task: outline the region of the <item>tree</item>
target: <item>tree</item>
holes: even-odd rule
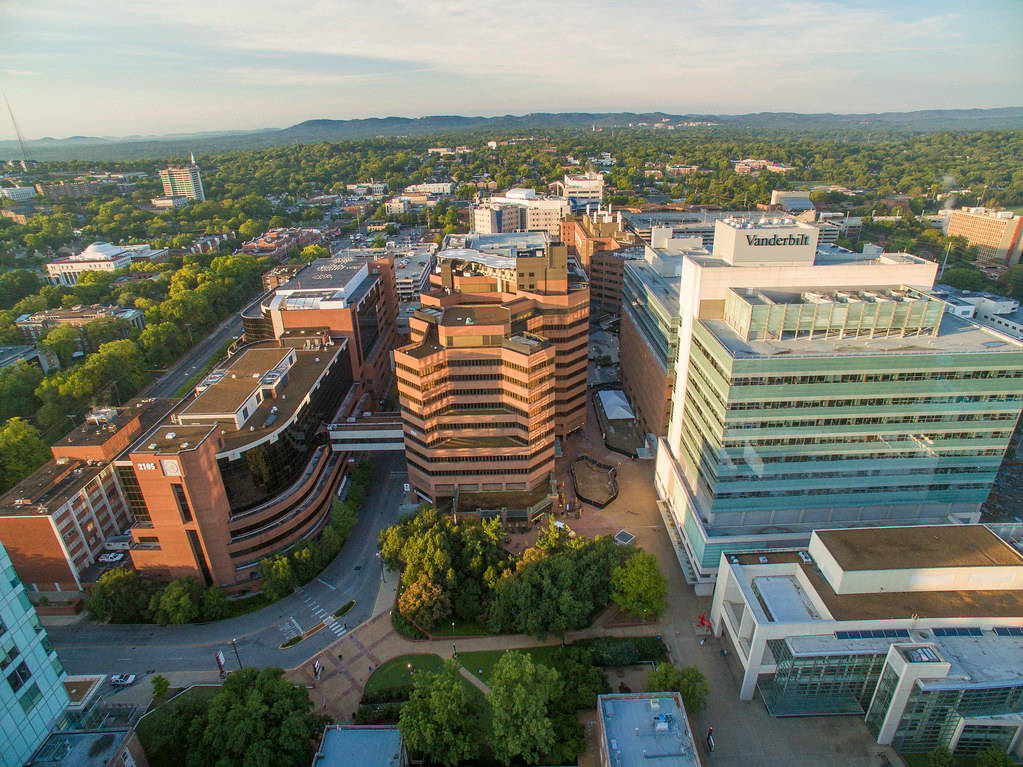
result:
[[[163,675],[157,675],[152,678],[153,696],[154,700],[160,700],[166,695],[169,689],[169,682]]]
[[[308,263],[321,258],[325,258],[329,256],[329,252],[324,246],[317,244],[312,244],[303,248],[299,254],[299,258],[304,262]]]
[[[695,666],[686,666],[680,669],[668,663],[661,663],[649,673],[647,681],[647,691],[652,692],[676,692],[680,693],[687,712],[694,713],[704,709],[709,691],[709,686],[703,673]]]
[[[247,240],[251,239],[263,233],[264,229],[263,225],[258,221],[254,219],[248,219],[238,227],[238,233],[240,238]]]
[[[491,691],[488,697],[492,714],[492,731],[491,745],[496,758],[506,764],[517,758],[533,763],[554,747],[556,733],[551,717],[550,705],[561,693],[561,682],[556,671],[543,665],[534,663],[528,654],[517,651],[508,651],[503,654],[494,669],[490,683]]]
[[[659,570],[656,558],[647,552],[638,549],[625,564],[612,571],[612,600],[627,612],[638,615],[644,619],[651,615],[657,615],[666,608],[667,579]]]
[[[5,491],[25,478],[48,460],[51,455],[50,449],[34,426],[22,418],[14,417],[6,421],[0,429],[0,492]]]
[[[992,748],[980,752],[976,755],[975,762],[976,767],[1012,767],[1015,763],[1005,751]]]
[[[93,617],[100,620],[109,620],[115,623],[140,623],[149,621],[149,608],[151,597],[158,587],[155,583],[143,579],[133,570],[121,568],[106,571],[100,577],[86,601],[86,608]]]
[[[416,624],[423,629],[429,630],[441,620],[451,616],[451,604],[450,595],[435,583],[424,578],[404,588],[398,602],[398,609],[402,616]]]
[[[55,354],[58,358],[62,367],[66,367],[71,364],[74,354],[82,349],[83,341],[82,332],[72,325],[58,325],[47,333],[38,343],[40,347]]]
[[[954,767],[955,760],[950,750],[944,746],[938,746],[926,755],[925,760],[925,767]]]
[[[231,673],[221,689],[190,723],[186,764],[190,767],[249,767],[253,765],[271,765],[283,767],[308,767],[315,752],[315,741],[321,734],[325,719],[314,714],[307,690],[286,680],[282,668],[247,668]]]
[[[222,589],[216,586],[212,586],[203,593],[201,611],[202,620],[207,621],[213,621],[225,618],[229,612],[229,608],[226,597]]]
[[[263,592],[271,601],[275,601],[291,593],[298,582],[288,555],[283,555],[268,557],[260,561],[258,568],[263,581]]]
[[[161,591],[152,596],[149,608],[149,612],[153,619],[162,625],[171,624],[184,624],[192,621],[199,616],[203,595],[203,586],[195,577],[184,577],[171,582]]]
[[[401,709],[398,727],[409,749],[416,754],[425,756],[432,762],[447,765],[457,765],[474,759],[480,755],[483,732],[477,705],[459,672],[459,664],[448,658],[438,672],[417,671],[410,699]]]
[[[44,376],[40,366],[23,361],[0,369],[0,424],[15,416],[29,417],[38,409],[39,403],[34,393]]]

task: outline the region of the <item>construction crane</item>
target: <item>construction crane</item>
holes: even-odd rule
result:
[[[5,103],[15,130],[22,154],[21,166],[23,171],[28,171],[28,158],[23,136],[13,113],[13,110],[5,93],[4,95]]]

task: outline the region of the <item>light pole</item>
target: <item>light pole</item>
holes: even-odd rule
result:
[[[244,667],[240,659],[240,656],[238,651],[236,642],[236,638],[232,638],[231,642],[240,670],[244,668]]]

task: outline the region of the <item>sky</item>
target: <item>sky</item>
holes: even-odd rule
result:
[[[616,111],[731,114],[765,111],[820,112],[869,112],[945,108],[983,108],[1023,105],[1023,0],[753,0],[215,0],[0,0],[0,89],[9,100],[25,137],[118,136],[284,127],[309,119],[457,114],[470,115]],[[0,113],[0,140],[16,138],[9,117]]]

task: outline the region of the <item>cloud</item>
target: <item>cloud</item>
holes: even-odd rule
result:
[[[1015,72],[1023,71],[1023,55],[1012,34],[1023,22],[1023,5],[1016,0],[975,0],[966,11],[959,0],[758,0],[607,0],[601,5],[588,0],[305,0],[285,5],[278,0],[191,0],[94,3],[85,10],[78,0],[35,0],[12,15],[0,66],[41,74],[30,83],[11,73],[11,96],[39,134],[52,133],[73,113],[76,132],[158,132],[168,119],[196,121],[194,127],[258,127],[266,107],[250,103],[253,89],[274,100],[273,123],[310,118],[451,113],[488,114],[537,111],[662,109],[675,112],[823,111],[843,112],[963,106],[1003,106],[1023,102]],[[101,40],[102,54],[88,55]]]
[[[392,77],[436,70],[435,66],[413,66],[396,69],[389,68],[378,71],[352,72],[335,72],[323,70],[282,68],[270,65],[266,66],[238,66],[215,70],[215,72],[233,84],[269,87],[317,87],[348,84],[380,78]]]
[[[0,72],[10,75],[19,76],[40,77],[43,73],[36,71],[24,70],[8,68],[0,69]]]

